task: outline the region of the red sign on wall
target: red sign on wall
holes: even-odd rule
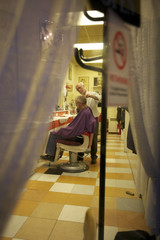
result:
[[[128,104],[128,97],[129,75],[129,64],[130,34],[129,30],[124,23],[115,13],[110,10],[109,13],[108,34],[108,44],[107,42],[108,49],[107,47],[108,51],[107,50],[108,56],[107,69],[108,71],[107,76],[108,74],[107,89],[108,94],[107,102],[109,106],[127,106]]]
[[[121,31],[120,31],[116,32],[116,33],[114,37],[113,44],[113,54],[115,63],[118,68],[119,69],[123,69],[125,67],[127,59],[127,47],[125,37]]]

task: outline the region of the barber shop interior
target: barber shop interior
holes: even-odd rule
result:
[[[7,240],[146,240],[160,240],[160,136],[159,119],[160,113],[159,102],[160,98],[159,69],[160,5],[160,1],[144,0],[123,1],[83,0],[45,0],[14,0],[0,0],[0,47],[1,51],[0,66],[0,110],[1,114],[0,125],[1,153],[0,186],[1,190],[0,209],[0,240]]]

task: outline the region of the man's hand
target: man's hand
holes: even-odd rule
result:
[[[93,97],[91,95],[87,93],[85,96],[86,98]]]

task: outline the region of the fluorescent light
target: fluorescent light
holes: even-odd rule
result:
[[[85,16],[83,12],[81,12],[78,23],[78,25],[82,26],[89,25],[103,25],[104,22],[102,21],[92,21],[90,20],[86,17]],[[97,17],[95,18],[100,17],[104,17],[104,14],[98,11],[87,11],[88,15],[90,15],[92,17]]]
[[[80,44],[74,44],[74,47],[80,49],[80,48],[84,50],[102,50],[103,48],[103,43],[82,43]]]
[[[86,64],[91,63],[103,63],[103,59],[98,59],[100,60],[88,61],[86,62],[82,60],[82,62]]]

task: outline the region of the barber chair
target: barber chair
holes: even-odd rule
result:
[[[73,172],[71,173],[81,172],[85,171],[89,169],[88,165],[83,161],[78,161],[77,158],[79,152],[88,153],[90,152],[90,148],[92,144],[93,136],[93,134],[90,134],[90,136],[83,134],[83,144],[76,142],[64,140],[58,140],[57,143],[57,148],[55,157],[54,162],[55,163],[58,161],[61,151],[69,151],[69,160],[68,162],[59,164],[59,168],[65,172]]]

